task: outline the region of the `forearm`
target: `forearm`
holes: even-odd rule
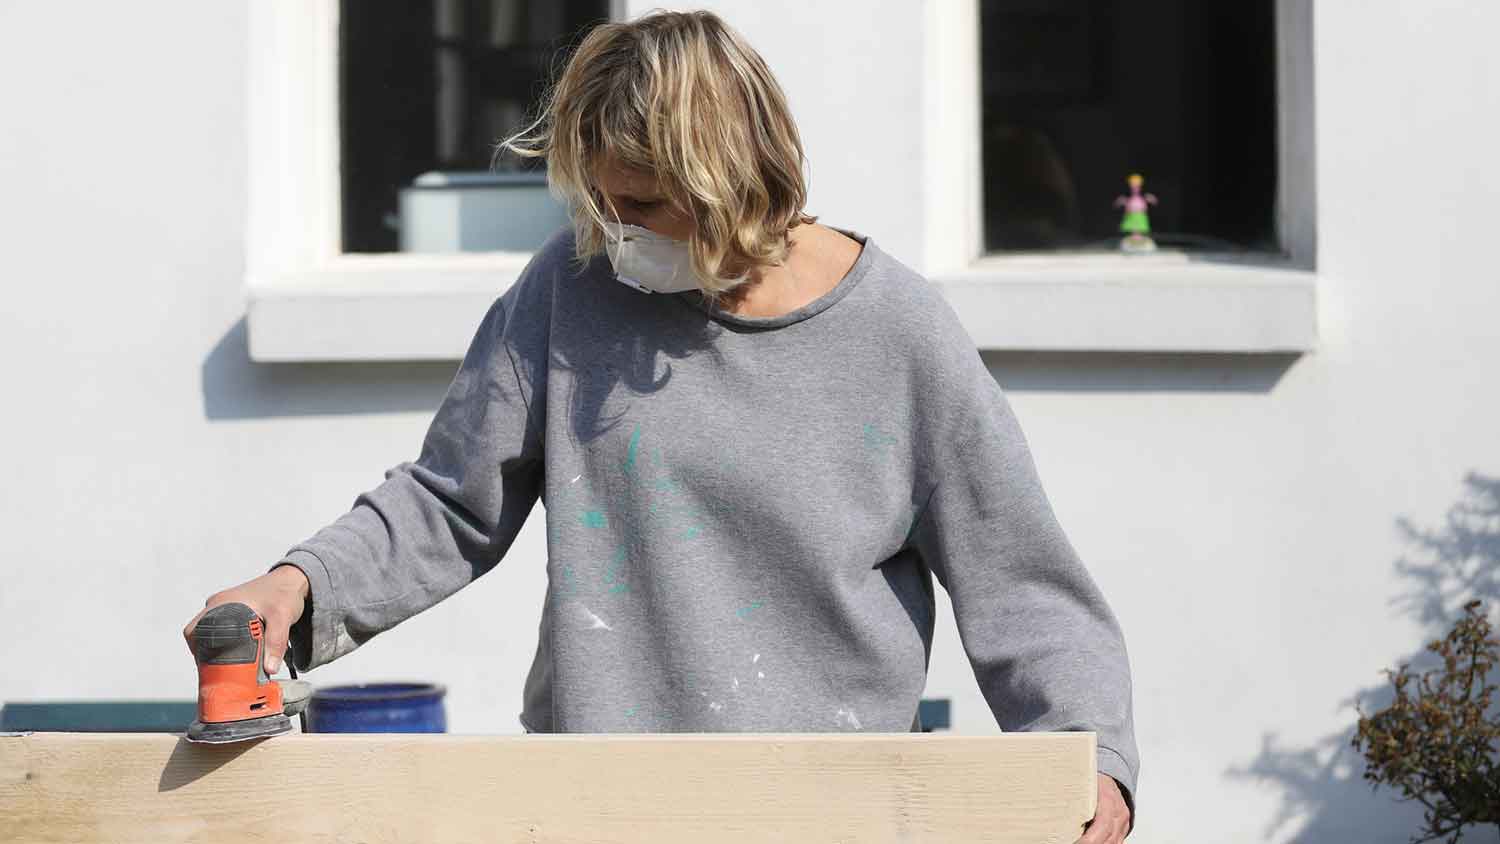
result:
[[[494,492],[463,488],[463,480],[444,476],[418,464],[404,464],[388,472],[385,483],[359,496],[353,509],[286,553],[282,559],[295,565],[308,578],[310,606],[306,621],[294,633],[294,655],[300,668],[323,665],[356,649],[368,639],[433,606],[490,570],[502,557],[536,501],[535,467],[517,466],[502,479],[491,479]],[[460,499],[475,503],[478,514],[457,504]]]
[[[981,689],[999,725],[1005,731],[1091,731],[1097,734],[1099,769],[1135,792],[1138,758],[1133,726],[1131,673],[1122,630],[1103,595],[1066,536],[1051,507],[1024,436],[1006,398],[992,382],[983,383],[984,398],[963,436],[950,445],[939,479],[913,536],[951,598],[960,635]]]

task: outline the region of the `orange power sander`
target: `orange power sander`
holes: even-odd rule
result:
[[[306,680],[298,680],[290,659],[286,662],[293,679],[289,681],[269,679],[264,669],[264,620],[245,603],[226,603],[206,611],[193,628],[193,647],[199,675],[197,718],[189,727],[185,737],[192,742],[219,744],[269,737],[292,731],[290,715],[301,714],[303,732],[307,732],[305,708],[311,696],[311,686]]]

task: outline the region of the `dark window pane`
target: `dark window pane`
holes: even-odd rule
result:
[[[985,244],[987,251],[1099,247],[1115,249],[1123,212],[1112,205],[1117,196],[1129,193],[1125,176],[1136,171],[1145,177],[1144,189],[1161,201],[1149,211],[1152,236],[1163,248],[1275,251],[1274,210],[1277,183],[1274,20],[1271,0],[1213,3],[1176,0],[1124,4],[1099,0],[981,0],[981,45]]]
[[[427,234],[417,238],[412,231],[444,214],[463,216],[452,225],[454,248],[472,248],[460,242],[476,229],[475,208],[517,207],[510,195],[522,189],[533,203],[543,192],[539,162],[523,166],[513,159],[500,162],[501,168],[529,170],[533,175],[487,178],[496,142],[526,125],[555,69],[559,72],[568,52],[592,26],[607,19],[608,0],[345,0],[341,3],[340,62],[343,247],[344,252],[384,252],[402,249],[402,225],[407,226],[407,248],[432,240]],[[477,221],[492,234],[504,228],[504,218]],[[410,203],[402,207],[403,190]]]

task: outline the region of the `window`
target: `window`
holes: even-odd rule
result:
[[[921,25],[920,49],[883,52],[877,40],[844,50],[801,49],[805,32],[790,41],[798,63],[777,68],[800,115],[841,102],[838,81],[874,60],[892,65],[914,88],[872,143],[918,151],[917,203],[908,207],[917,247],[902,255],[942,289],[981,350],[1299,353],[1316,347],[1315,205],[1312,0],[1252,0],[1227,6],[1175,0],[1142,8],[1093,0],[947,0],[872,12],[872,32]],[[534,102],[548,44],[568,45],[590,22],[644,11],[621,0],[585,4],[544,0],[259,0],[249,6],[248,350],[255,361],[460,359],[478,317],[519,275],[536,246],[519,222],[535,215],[492,208],[537,172],[489,174],[491,147]],[[1119,213],[1111,205],[1137,167],[1160,200],[1151,220],[1165,247],[1152,256],[1089,249],[1118,237]],[[1072,185],[1059,203],[1024,199],[1024,170],[985,166],[994,156],[984,139],[1022,145],[1040,135]],[[817,163],[878,197],[883,180],[852,162]],[[403,198],[447,202],[419,234],[420,209],[402,209]],[[751,0],[718,5],[732,23],[765,12]],[[824,122],[821,142],[843,142],[843,128]],[[396,66],[408,67],[423,81],[397,84]],[[1145,44],[1157,54],[1131,65]],[[368,46],[339,48],[347,35]],[[458,208],[470,199],[491,209]]]
[[[411,0],[399,2],[341,1],[339,17],[339,77],[342,251],[351,253],[531,250],[566,220],[566,211],[547,193],[544,169],[502,160],[510,174],[491,171],[493,144],[529,124],[552,71],[590,28],[609,17],[606,0]]]
[[[542,215],[514,209],[546,192],[537,173],[490,174],[491,146],[531,108],[556,44],[567,48],[591,22],[623,15],[624,0],[586,2],[543,0],[259,0],[248,7],[249,110],[246,311],[248,353],[254,361],[453,360],[461,358],[479,316],[518,276],[540,241],[531,225]],[[402,197],[426,208],[406,208],[408,242],[403,244]],[[346,50],[345,35],[358,46]]]
[[[1150,237],[1163,248],[1208,252],[1279,251],[1274,221],[1277,177],[1276,39],[1272,0],[1209,3],[1176,0],[1127,5],[1091,0],[980,0],[984,250],[990,252],[1061,249],[1117,249],[1123,215],[1115,199],[1130,194],[1126,174],[1142,173],[1141,196],[1160,200],[1148,206]]]

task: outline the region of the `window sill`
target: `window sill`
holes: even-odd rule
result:
[[[260,362],[461,360],[490,304],[514,283],[531,257],[531,253],[479,253],[455,255],[344,255],[314,269],[247,279],[247,328],[250,359]]]
[[[933,277],[980,350],[1266,353],[1305,352],[1317,347],[1316,273],[1263,257],[1203,256],[1168,253],[1136,256],[1099,254],[984,257],[966,269]]]
[[[1120,351],[1265,353],[1312,350],[1316,346],[1315,273],[1265,261],[1180,255],[1117,256],[1103,255],[985,257],[963,270],[933,277],[980,350]],[[248,280],[248,330],[250,358],[258,362],[461,360],[484,312],[517,278],[530,256],[524,252],[441,256],[388,255],[342,256],[319,268]]]

